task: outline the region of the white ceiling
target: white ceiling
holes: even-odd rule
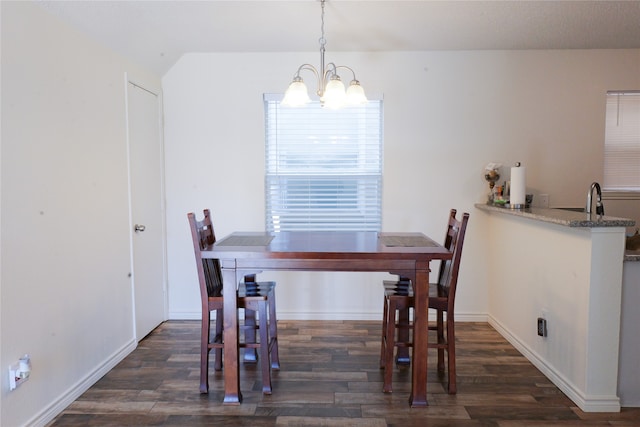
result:
[[[325,16],[326,51],[381,51],[511,49],[591,49],[640,48],[640,1],[550,1],[445,1],[429,0],[401,1],[328,0]],[[59,1],[39,0],[39,5],[89,36],[162,75],[186,52],[229,52],[312,51],[319,49],[320,23],[320,4],[319,0],[148,1]]]

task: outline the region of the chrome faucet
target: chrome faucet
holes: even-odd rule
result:
[[[602,202],[602,195],[601,188],[598,182],[593,182],[590,187],[589,191],[587,195],[586,213],[591,213],[593,193],[594,189],[596,190],[596,196],[597,194],[596,203],[596,215],[604,215],[604,206]]]

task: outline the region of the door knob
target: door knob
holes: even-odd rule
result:
[[[135,232],[144,232],[146,228],[145,225],[137,224],[135,224],[134,229]]]

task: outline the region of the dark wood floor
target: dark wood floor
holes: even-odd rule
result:
[[[448,395],[433,363],[429,365],[428,408],[411,409],[408,405],[410,369],[396,368],[393,394],[382,394],[382,372],[378,369],[380,323],[360,321],[279,321],[281,371],[273,373],[273,395],[262,396],[259,369],[254,365],[244,365],[240,374],[244,400],[241,406],[223,406],[222,376],[211,369],[210,395],[199,395],[199,321],[171,321],[163,324],[141,342],[136,350],[59,415],[52,426],[123,426],[127,425],[194,426],[206,425],[237,426],[415,426],[498,426],[502,427],[575,426],[640,426],[640,408],[626,408],[620,413],[584,413],[490,326],[484,323],[460,323],[457,327],[458,349],[458,395]]]

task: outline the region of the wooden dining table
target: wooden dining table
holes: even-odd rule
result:
[[[416,330],[428,331],[428,290],[430,266],[431,261],[451,259],[451,252],[422,233],[408,232],[401,233],[373,232],[312,232],[295,231],[291,232],[235,232],[218,241],[211,249],[202,252],[203,257],[220,259],[223,278],[224,316],[224,405],[239,405],[242,400],[239,375],[239,326],[236,293],[237,286],[245,275],[277,270],[305,271],[385,272],[410,278],[413,282],[415,299],[414,326]],[[411,407],[424,407],[428,405],[426,396],[427,384],[427,334],[414,334],[411,388],[409,403]]]

